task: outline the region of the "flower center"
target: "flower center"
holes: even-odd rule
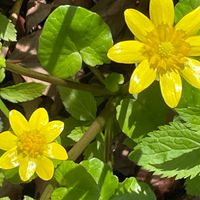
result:
[[[34,158],[40,155],[42,155],[44,148],[44,143],[45,145],[44,139],[41,135],[36,132],[28,132],[19,137],[20,138],[18,144],[18,148],[19,152],[23,154],[24,156],[28,156]]]
[[[171,53],[172,54],[174,51],[174,47],[172,43],[170,42],[161,42],[158,46],[158,52],[161,57],[169,57]]]
[[[180,30],[176,30],[172,27],[167,25],[159,25],[159,26],[149,33],[148,32],[147,38],[145,43],[144,54],[148,59],[151,67],[155,68],[158,73],[162,73],[171,70],[179,70],[184,67],[184,64],[186,60],[186,58],[189,54],[190,49],[190,45],[185,41],[186,37],[184,32]]]

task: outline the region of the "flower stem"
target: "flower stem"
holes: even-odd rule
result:
[[[40,195],[40,200],[50,200],[51,199],[51,195],[54,189],[55,189],[55,185],[56,185],[55,181],[53,181],[51,180],[50,182],[46,184],[45,188],[41,196]]]
[[[96,136],[102,129],[104,127],[105,123],[108,119],[111,114],[111,113],[115,112],[116,105],[118,104],[120,98],[116,97],[117,98],[111,97],[104,109],[91,125],[87,131],[79,141],[72,147],[68,153],[69,159],[74,161],[80,156],[83,151],[88,145]],[[49,200],[54,189],[54,184],[50,182],[49,182],[43,192],[41,196],[40,200]]]
[[[111,167],[112,167],[113,159],[112,147],[113,133],[113,119],[114,121],[113,117],[113,113],[111,113],[112,115],[110,115],[110,116],[107,120],[105,126],[105,144],[104,155],[104,159],[105,163],[106,163]]]
[[[19,17],[19,15],[23,2],[23,0],[17,0],[14,4],[14,5],[11,10],[11,13],[10,18],[12,21],[15,26]]]
[[[89,67],[89,68],[91,71],[103,85],[105,85],[105,81],[103,76],[102,75],[99,71],[99,70],[94,67]]]
[[[7,118],[9,117],[9,110],[8,109],[4,103],[1,99],[0,97],[0,109]]]
[[[22,66],[18,64],[15,64],[8,62],[6,64],[6,70],[10,71],[17,74],[23,75],[41,80],[47,82],[51,83],[51,84],[63,86],[69,88],[87,91],[91,92],[95,95],[97,96],[112,95],[112,93],[103,87],[94,85],[75,82],[67,80],[65,80],[49,75],[48,75],[31,70]]]
[[[91,125],[87,131],[79,141],[72,147],[68,153],[69,159],[75,161],[81,154],[88,145],[96,136],[102,129],[104,126],[108,118],[115,110],[116,105],[118,104],[119,98],[111,98],[108,102],[104,109]]]

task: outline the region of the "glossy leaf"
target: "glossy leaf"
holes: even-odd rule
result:
[[[115,193],[112,197],[111,200],[131,200],[135,199],[140,200],[156,200],[156,198],[150,187],[146,184],[141,182],[139,182],[133,177],[125,179],[122,183],[119,184],[119,188],[117,189]]]
[[[8,18],[0,13],[0,25],[1,23],[0,30],[0,39],[7,41],[16,41],[16,30],[14,26]]]
[[[1,197],[0,200],[10,200],[10,198],[8,197]]]
[[[114,72],[110,74],[106,77],[105,82],[105,84],[107,89],[113,92],[116,92],[119,88],[119,84],[123,84],[124,80],[124,78],[122,74],[116,73]]]
[[[46,87],[45,85],[38,83],[21,83],[3,88],[0,89],[0,95],[2,98],[14,103],[20,102],[24,102],[27,101],[32,100],[37,97],[41,96],[44,91]]]
[[[150,131],[154,130],[160,125],[161,125],[165,124],[167,116],[168,116],[170,111],[169,109],[165,104],[162,97],[157,83],[154,83],[152,86],[140,94],[139,94],[137,99],[131,98],[126,98],[121,101],[119,106],[117,106],[117,119],[122,130],[127,136],[135,140],[142,136],[143,136]]]
[[[188,178],[186,181],[185,186],[186,190],[189,195],[200,196],[200,186],[199,188],[200,184],[200,176],[196,176],[195,178],[191,179]]]
[[[39,57],[43,67],[45,67],[50,73],[54,75],[62,78],[66,78],[73,75],[80,70],[82,65],[82,61],[88,65],[91,66],[101,65],[105,63],[109,62],[106,54],[108,50],[112,45],[112,38],[110,30],[108,26],[104,22],[100,16],[95,13],[88,10],[80,7],[70,6],[60,6],[50,14],[46,22],[42,32],[39,44]]]
[[[182,96],[180,101],[178,105],[178,108],[185,108],[189,106],[192,107],[196,106],[200,106],[200,90],[196,88],[195,88],[185,81],[183,79],[182,83],[183,81],[183,87]]]
[[[109,199],[114,193],[116,189],[118,186],[118,179],[117,177],[113,175],[113,173],[110,168],[101,161],[99,159],[93,158],[93,159],[82,161],[81,164],[91,175],[95,181],[100,191],[99,190],[100,194],[99,200]]]
[[[65,123],[64,129],[61,135],[62,143],[65,147],[68,147],[74,145],[78,139],[79,138],[86,132],[82,131],[79,130],[85,130],[85,127],[88,126],[88,122],[80,121],[70,116],[70,117],[64,120],[64,125]]]
[[[5,76],[5,69],[6,65],[5,62],[5,58],[4,57],[0,55],[0,83],[4,80]]]
[[[98,134],[94,141],[89,144],[86,148],[83,153],[85,159],[91,159],[95,157],[96,158],[101,159],[99,160],[104,160],[105,158],[105,143],[104,138],[105,138],[103,134],[101,133],[102,134]]]
[[[89,127],[75,127],[67,137],[70,139],[71,139],[75,142],[78,142],[83,135],[84,135],[88,128]]]
[[[68,194],[69,192],[70,194],[70,190],[64,187],[57,187],[59,188],[55,189],[51,196],[51,199],[54,200],[70,200],[70,198]],[[81,200],[82,200],[81,196],[80,199]],[[71,189],[72,191],[72,188]]]
[[[72,161],[66,161],[61,164],[57,169],[55,173],[55,177],[58,182],[64,188],[59,188],[59,192],[62,196],[63,200],[73,199],[92,200],[108,199],[114,192],[118,184],[117,178],[113,175],[111,170],[100,160],[94,158],[88,161],[83,161],[79,164],[77,164]],[[55,190],[51,197],[57,196],[58,192]]]
[[[200,0],[178,0],[180,1],[176,4],[175,9],[175,23],[176,23],[184,16],[188,13],[196,8],[200,5]]]
[[[33,198],[28,196],[24,196],[23,200],[35,200]]]
[[[55,177],[58,182],[60,186],[64,186],[69,190],[72,192],[67,193],[64,199],[62,200],[73,199],[81,199],[83,196],[85,200],[94,198],[95,199],[93,200],[98,199],[99,194],[97,189],[97,185],[92,176],[88,173],[86,169],[80,165],[77,164],[72,161],[66,161],[61,164],[57,169],[55,173]]]
[[[74,89],[70,89],[62,87],[58,87],[61,98],[67,112],[68,111],[75,119],[83,121],[90,121],[95,119],[97,106],[96,107],[96,102],[94,97],[91,93]]]

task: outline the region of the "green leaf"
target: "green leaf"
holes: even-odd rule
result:
[[[64,122],[65,126],[63,131],[61,135],[62,140],[62,144],[66,147],[68,147],[73,145],[77,142],[72,139],[74,139],[78,140],[78,137],[82,137],[80,136],[84,134],[84,132],[80,133],[80,135],[75,132],[73,133],[76,133],[71,135],[71,133],[72,133],[74,129],[78,128],[83,129],[85,129],[86,126],[88,126],[88,122],[81,121],[77,120],[72,117],[70,117],[64,120]]]
[[[97,108],[96,103],[94,96],[90,93],[89,92],[81,91],[74,89],[70,89],[62,87],[58,87],[59,93],[61,97],[63,103],[67,112],[69,112],[75,119],[83,121],[90,121],[94,120],[96,116],[96,112]]]
[[[101,161],[96,159],[92,159],[88,161],[84,161],[79,164],[77,164],[72,161],[65,161],[56,169],[55,176],[56,179],[62,188],[59,188],[60,195],[63,200],[79,199],[82,200],[99,200],[108,199],[114,192],[118,184],[117,178],[113,175],[111,170]],[[52,198],[56,199],[58,195],[58,190],[55,190],[53,194],[52,193]]]
[[[19,173],[19,168],[17,167],[10,169],[2,169],[2,171],[6,180],[10,182],[15,184],[19,184],[23,182],[22,181],[20,178]]]
[[[168,115],[170,111],[169,109],[164,102],[159,89],[158,84],[159,83],[154,83],[149,89],[144,91],[140,94],[138,95],[138,99],[136,100],[133,98],[126,98],[121,101],[119,106],[117,106],[117,119],[122,130],[127,136],[135,140],[142,136],[143,136],[150,131],[154,130],[159,126],[165,124],[167,116]]]
[[[0,198],[0,200],[10,200],[10,198],[8,197],[4,197]]]
[[[70,193],[70,189],[66,188],[64,187],[60,187],[56,189],[55,189],[52,194],[51,197],[52,200],[70,200],[70,196],[69,198],[68,193]],[[72,191],[74,189],[72,188],[71,188]],[[81,196],[80,199],[81,200],[82,200]]]
[[[28,100],[33,100],[33,99],[38,97],[41,96],[46,87],[45,85],[38,83],[21,83],[11,86],[9,86],[4,88],[0,88],[0,95],[2,98],[14,103],[21,102],[30,101]]]
[[[179,117],[186,122],[187,126],[196,131],[199,131],[200,129],[200,107],[189,107],[187,108],[177,108],[176,110],[180,116]]]
[[[200,171],[200,159],[197,158],[200,152],[200,132],[194,131],[189,128],[186,123],[180,123],[174,122],[169,125],[164,126],[159,128],[160,130],[150,133],[149,137],[143,138],[142,142],[137,145],[134,151],[130,154],[130,158],[137,162],[138,164],[151,171],[154,171],[155,174],[170,177],[176,176],[177,179],[181,178],[192,177],[196,176]]]
[[[138,162],[139,165],[145,166],[151,164],[159,164],[173,159],[183,154],[190,152],[195,149],[197,149],[200,143],[200,133],[198,133],[188,129],[184,124],[174,122],[169,125],[164,125],[166,126],[159,127],[160,130],[152,132],[147,135],[150,137],[145,137],[136,147],[134,151],[130,154],[130,158]]]
[[[88,128],[89,127],[85,127],[81,126],[82,127],[75,127],[67,137],[71,139],[76,142],[78,142],[83,135],[84,135]]]
[[[0,118],[0,132],[4,131],[3,130],[3,122],[1,116]]]
[[[0,83],[4,80],[5,76],[5,68],[0,68]]]
[[[116,189],[118,186],[118,180],[116,176],[114,176],[110,168],[101,161],[99,159],[93,158],[93,159],[82,161],[81,164],[91,175],[97,184],[97,186],[99,189],[100,194],[99,199],[99,200],[110,199],[110,198],[114,193]]]
[[[34,198],[28,196],[24,196],[23,200],[34,200]]]
[[[116,190],[115,195],[112,196],[111,200],[131,200],[135,199],[140,200],[156,200],[156,198],[154,194],[150,188],[147,184],[141,182],[137,182],[137,180],[133,177],[125,179],[122,183],[121,182],[118,189]]]
[[[119,84],[123,84],[124,83],[124,79],[123,75],[115,72],[114,72],[112,73],[111,73],[107,76],[105,80],[105,84],[107,89],[113,92],[116,92],[119,88]]]
[[[4,180],[5,177],[2,171],[0,173],[0,187],[2,187]]]
[[[99,160],[104,160],[105,158],[105,139],[103,134],[101,133],[102,134],[98,134],[94,141],[87,146],[83,153],[85,159],[91,159],[95,157],[96,158],[101,159]]]
[[[0,25],[1,23],[0,30],[0,40],[2,39],[6,41],[16,41],[16,30],[14,26],[9,19],[0,13]]]
[[[174,175],[176,179],[186,178],[188,177],[193,178],[199,174],[200,172],[200,161],[198,158],[198,157],[200,153],[200,148],[197,149],[192,151],[181,155],[178,157],[164,163],[152,166],[156,169],[153,170],[155,174],[164,176],[165,177],[174,177]]]
[[[68,161],[64,162],[56,169],[55,176],[56,179],[60,185],[60,186],[64,186],[71,192],[68,192],[63,200],[72,199],[83,199],[88,200],[93,198],[95,199],[93,200],[98,199],[99,193],[98,195],[97,185],[92,176],[88,173],[84,167],[71,161]]]
[[[70,6],[61,6],[54,10],[52,14],[48,18],[45,24],[40,38],[39,47],[39,58],[42,64],[49,72],[55,76],[62,78],[66,78],[73,75],[80,70],[83,60],[87,65],[92,66],[101,65],[105,63],[109,62],[106,54],[108,50],[112,45],[112,36],[109,28],[104,22],[100,16],[95,13],[88,10],[80,7]]]
[[[188,178],[185,183],[185,188],[186,190],[189,195],[200,196],[200,176],[196,176],[195,178],[191,179]]]
[[[184,108],[189,107],[200,106],[200,90],[196,88],[195,88],[188,83],[186,81],[182,80],[183,85],[182,96],[180,101],[178,105],[178,108]]]
[[[200,5],[200,0],[178,0],[180,1],[176,4],[175,9],[175,23],[176,23],[184,16],[188,13],[196,8]]]
[[[1,55],[0,56],[0,83],[4,80],[5,76],[5,71],[6,63],[4,62],[6,62],[5,58]]]

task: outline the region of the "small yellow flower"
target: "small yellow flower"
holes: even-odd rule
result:
[[[49,180],[52,178],[54,171],[54,167],[53,162],[48,158],[62,160],[66,160],[68,157],[66,150],[59,144],[53,141],[59,136],[62,131],[64,127],[64,123],[58,120],[53,121],[49,122],[48,112],[43,108],[39,108],[32,114],[28,122],[21,113],[15,110],[10,111],[9,115],[9,119],[12,131],[5,131],[0,134],[0,149],[7,151],[0,157],[0,168],[6,169],[10,169],[19,166],[19,172],[20,178],[24,181],[29,180],[35,172],[41,179],[45,180]]]
[[[200,56],[200,36],[196,35],[200,27],[200,6],[185,16],[174,26],[174,6],[172,0],[150,0],[150,19],[135,9],[129,9],[125,10],[125,21],[131,31],[138,40],[132,40],[120,42],[114,45],[108,52],[108,57],[112,60],[116,62],[129,64],[134,63],[139,63],[138,65],[132,74],[129,87],[129,92],[135,94],[141,92],[151,84],[154,80],[158,79],[160,83],[161,93],[167,105],[173,108],[176,107],[181,97],[182,89],[182,84],[180,75],[193,86],[200,89],[200,62],[189,57]]]

